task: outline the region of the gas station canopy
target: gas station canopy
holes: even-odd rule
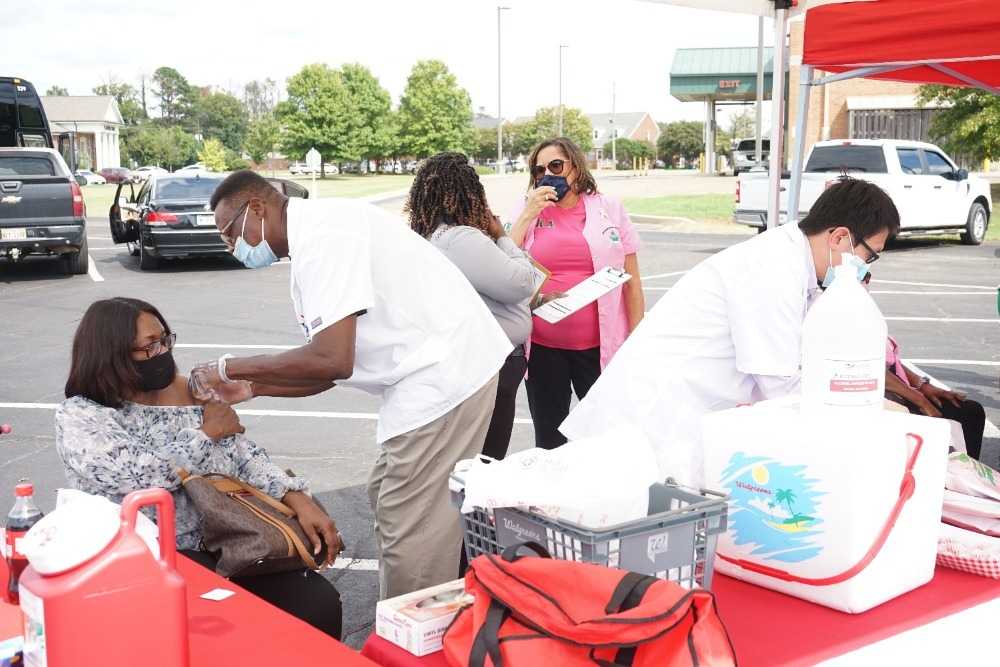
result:
[[[678,49],[675,54],[670,73],[670,95],[683,102],[731,101],[748,102],[756,100],[757,80],[757,46],[736,48],[708,48]],[[771,99],[773,64],[773,48],[764,48],[764,99]]]

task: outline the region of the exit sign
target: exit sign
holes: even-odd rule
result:
[[[720,80],[718,85],[720,89],[735,89],[739,87],[741,83],[741,80],[735,79],[731,79],[729,80]]]

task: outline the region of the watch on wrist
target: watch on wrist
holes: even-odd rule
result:
[[[918,391],[922,391],[924,387],[930,384],[930,378],[927,376],[922,376],[920,385],[917,387]]]

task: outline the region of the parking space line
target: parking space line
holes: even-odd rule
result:
[[[875,283],[913,286],[947,288],[968,289],[997,290],[997,286],[958,284],[945,284],[931,283],[874,279],[870,282]]]
[[[993,292],[987,291],[976,291],[972,292],[966,291],[923,291],[871,290],[870,294],[897,295],[932,296],[981,296],[994,297]]]
[[[977,366],[1000,367],[1000,361],[959,360],[943,359],[913,359],[907,358],[906,361],[923,365],[958,366]]]
[[[677,271],[651,275],[645,276],[641,276],[642,280],[651,280],[655,279],[675,276],[682,275],[688,272],[687,270],[683,271]]]
[[[913,317],[897,316],[895,317],[885,317],[885,321],[903,321],[926,322],[961,323],[977,323],[1000,324],[1000,319],[970,318],[954,318],[944,317],[940,318],[928,317]]]
[[[306,411],[259,409],[236,409],[239,415],[255,416],[291,417],[377,421],[378,413],[345,412],[331,411]],[[0,409],[31,409],[54,410],[59,406],[55,403],[34,403],[0,402]],[[534,423],[530,418],[515,418],[515,424],[525,425]]]
[[[351,558],[347,557],[337,557],[331,569],[339,569],[359,571],[378,571],[378,559]]]
[[[291,345],[235,344],[204,344],[182,343],[178,343],[173,347],[178,348],[205,349],[262,349],[285,350],[293,349],[298,346]]]
[[[104,282],[104,278],[99,272],[91,255],[88,255],[88,274],[94,282]]]

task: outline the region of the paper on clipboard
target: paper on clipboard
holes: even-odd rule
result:
[[[547,303],[534,310],[533,314],[547,322],[554,324],[592,303],[602,296],[630,280],[631,275],[613,267],[606,267],[567,291],[565,296]]]

